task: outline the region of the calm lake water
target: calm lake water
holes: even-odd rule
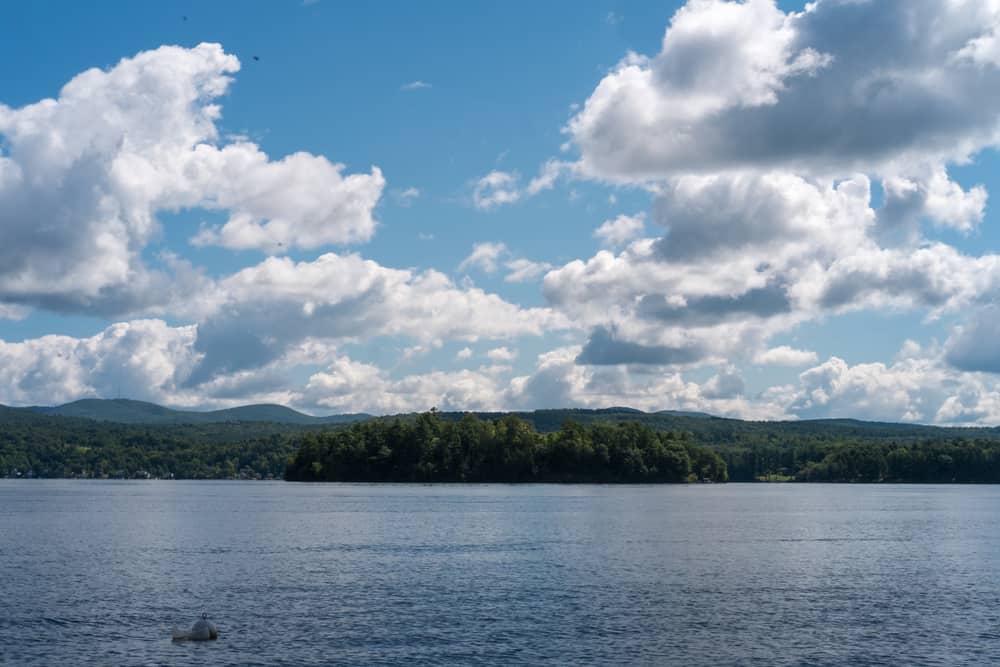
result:
[[[249,482],[116,482],[0,480],[0,662],[15,665],[125,665],[168,664],[255,665],[372,664],[924,665],[1000,665],[1000,486],[722,485],[658,486],[527,486],[307,485]],[[205,609],[222,633],[215,643],[172,643],[170,625],[190,625]]]

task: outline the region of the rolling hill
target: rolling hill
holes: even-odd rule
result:
[[[264,422],[305,425],[342,424],[369,418],[368,414],[351,414],[316,417],[304,414],[284,406],[273,404],[260,404],[213,411],[193,411],[177,410],[147,402],[125,399],[84,399],[53,407],[35,406],[22,409],[50,416],[73,417],[126,424],[201,424],[239,422]]]
[[[553,409],[518,412],[438,412],[377,417],[362,414],[313,417],[279,405],[254,405],[208,412],[184,411],[132,400],[83,400],[56,407],[0,407],[0,477],[30,475],[45,477],[152,476],[186,478],[280,477],[290,457],[305,443],[339,437],[331,433],[343,428],[362,431],[388,427],[393,434],[395,419],[408,424],[430,417],[444,424],[476,419],[493,422],[501,432],[509,427],[501,424],[511,417],[538,433],[538,443],[548,443],[547,437],[557,438],[567,422],[600,434],[601,425],[634,424],[696,447],[707,447],[725,460],[730,482],[770,479],[809,481],[1000,481],[1000,428],[949,428],[912,424],[866,422],[848,419],[759,422],[665,411],[649,413],[627,408],[587,409]],[[365,461],[383,456],[383,442],[360,456]],[[473,420],[455,431],[461,433],[478,428]],[[440,442],[426,450],[437,455]],[[353,435],[344,442],[358,443]]]

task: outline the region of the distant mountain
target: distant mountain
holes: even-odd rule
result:
[[[659,410],[655,414],[667,415],[681,417],[685,417],[707,419],[715,418],[715,416],[708,413],[696,411],[670,410]]]
[[[510,412],[438,412],[446,421],[457,421],[470,413],[482,419],[495,419],[510,415],[526,421],[540,432],[557,431],[567,420],[583,424],[637,422],[658,430],[685,431],[713,441],[725,441],[734,434],[763,434],[775,438],[791,435],[821,434],[826,437],[854,437],[888,439],[900,437],[963,437],[970,438],[1000,436],[1000,428],[939,427],[916,424],[869,422],[851,419],[836,419],[760,422],[723,418],[700,412],[672,410],[645,412],[625,406],[597,409],[573,408]],[[193,425],[239,423],[268,423],[308,427],[345,424],[377,417],[363,413],[314,417],[277,404],[260,404],[213,411],[193,411],[177,410],[151,403],[126,399],[83,399],[55,407],[0,408],[0,419],[11,419],[16,413],[78,418],[123,424],[164,425]],[[418,413],[382,416],[377,419],[415,419]]]
[[[127,424],[198,424],[240,422],[264,422],[305,425],[340,424],[371,418],[366,414],[350,414],[313,417],[284,406],[273,404],[260,404],[207,412],[177,410],[151,403],[126,399],[83,399],[58,406],[50,407],[36,406],[24,409],[37,413],[52,416],[74,417],[94,420]]]
[[[254,405],[210,412],[184,411],[132,400],[84,400],[57,407],[0,408],[0,476],[79,477],[280,478],[290,457],[305,443],[337,435],[323,433],[353,426],[359,420],[375,420],[359,426],[358,433],[369,433],[396,420],[411,424],[422,417],[416,413],[389,416],[339,415],[315,418],[279,405]],[[730,481],[781,480],[824,481],[1000,482],[1000,428],[937,427],[915,424],[882,423],[843,419],[788,421],[748,421],[666,411],[649,413],[627,408],[553,409],[508,413],[434,412],[436,420],[455,423],[476,416],[487,421],[515,417],[542,434],[561,430],[568,421],[612,439],[618,428],[593,430],[600,424],[634,424],[663,433],[665,438],[710,448],[725,460]],[[459,432],[480,432],[474,423]],[[362,461],[372,455],[361,450]],[[497,434],[507,427],[498,425]]]

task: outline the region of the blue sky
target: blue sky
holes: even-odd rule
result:
[[[1000,100],[987,91],[1000,80],[997,13],[986,2],[945,9],[932,2],[785,2],[435,3],[357,6],[319,2],[26,4],[9,7],[0,40],[0,209],[0,364],[0,404],[51,403],[116,393],[121,376],[128,396],[197,409],[261,401],[285,403],[312,413],[630,405],[645,409],[695,409],[752,419],[840,416],[943,423],[1000,423],[997,287],[1000,282],[1000,234],[989,196],[997,183]]]

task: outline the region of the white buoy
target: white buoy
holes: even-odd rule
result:
[[[189,631],[185,631],[178,628],[174,627],[172,631],[172,639],[176,641],[190,640],[195,641],[214,640],[218,638],[218,630],[214,623],[208,620],[208,613],[203,613],[201,619],[195,622]]]

